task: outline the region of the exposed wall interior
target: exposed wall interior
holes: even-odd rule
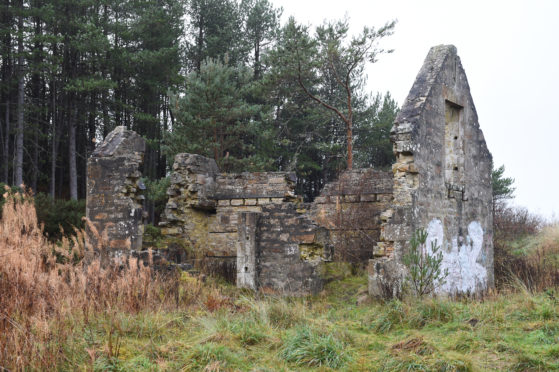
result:
[[[334,259],[333,245],[338,245],[338,258],[362,264],[373,255],[372,249],[378,240],[380,215],[391,200],[392,173],[368,169],[342,172],[339,180],[328,184],[320,195],[313,203],[305,203],[294,193],[296,181],[294,173],[276,172],[266,172],[231,174],[220,173],[214,160],[193,154],[179,154],[175,159],[168,195],[169,199],[160,225],[165,236],[186,242],[198,257],[217,266],[235,263],[237,285],[255,289],[261,288],[294,294],[316,293],[322,288],[321,265]]]

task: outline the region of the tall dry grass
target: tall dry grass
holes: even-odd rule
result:
[[[77,314],[85,324],[93,313],[117,311],[131,312],[177,305],[179,300],[178,275],[171,273],[166,275],[155,273],[151,267],[134,258],[111,260],[108,265],[102,265],[99,257],[93,258],[84,265],[84,232],[79,232],[72,240],[65,239],[56,244],[50,243],[44,236],[38,223],[32,198],[28,195],[5,193],[6,201],[0,223],[0,370],[52,370],[66,357],[58,345],[63,345],[72,331],[64,320]]]
[[[497,288],[514,287],[520,287],[531,292],[536,292],[559,286],[559,225],[555,224],[547,225],[541,217],[531,213],[526,208],[511,207],[504,205],[499,205],[496,210],[494,221],[494,238],[495,276]]]

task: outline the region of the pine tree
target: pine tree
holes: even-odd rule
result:
[[[243,0],[240,7],[241,15],[244,20],[244,34],[245,42],[248,50],[252,50],[251,55],[249,58],[254,72],[254,78],[258,80],[261,76],[264,68],[262,61],[262,57],[273,44],[277,36],[279,29],[279,20],[281,16],[282,10],[273,7],[271,3],[267,0]]]
[[[200,72],[191,72],[187,78],[184,97],[176,97],[173,105],[176,122],[172,132],[166,138],[166,152],[171,159],[178,152],[191,152],[214,158],[223,171],[239,171],[260,170],[267,167],[268,159],[258,154],[259,138],[267,136],[258,119],[261,106],[248,103],[246,98],[252,88],[251,83],[252,74],[248,68],[241,66],[232,67],[222,62],[208,59],[201,66]]]
[[[390,138],[390,131],[392,127],[398,111],[398,105],[392,98],[388,91],[383,97],[378,93],[365,110],[356,114],[355,127],[355,164],[359,167],[373,167],[381,169],[389,168],[393,163],[395,159]]]
[[[514,193],[515,189],[513,186],[515,180],[511,177],[504,177],[505,167],[506,166],[502,165],[500,167],[492,169],[492,178],[493,212],[494,216],[497,208],[500,203],[503,203],[507,200],[514,198]]]
[[[245,62],[247,52],[242,33],[242,20],[238,3],[233,0],[188,0],[186,5],[187,23],[187,53],[189,70],[200,71],[202,65],[207,58],[214,59],[224,58],[226,53],[229,65],[234,65]]]
[[[329,47],[333,57],[336,51],[345,50],[345,61],[350,54],[344,47],[342,42],[348,34],[343,22],[334,27],[331,23],[321,27],[315,36],[311,35],[310,28],[297,24],[292,17],[282,29],[275,47],[267,56],[267,60],[271,67],[264,80],[268,89],[266,96],[273,106],[275,119],[274,126],[277,132],[278,162],[281,169],[296,170],[298,175],[298,191],[310,199],[317,195],[325,183],[336,177],[338,173],[347,167],[348,149],[355,138],[360,146],[367,137],[370,141],[372,131],[376,131],[380,102],[371,101],[364,91],[364,76],[361,64],[351,70],[347,86],[339,83],[343,65],[342,58],[325,59],[322,55],[327,55]],[[349,117],[343,108],[349,99],[351,110],[351,133],[348,140],[347,122],[343,119]],[[336,110],[326,109],[323,103],[317,102],[317,98],[324,103],[339,104],[341,108]],[[390,147],[388,136],[379,136],[379,144],[384,139],[383,148]],[[358,155],[360,161],[359,166],[370,165],[364,156]],[[357,148],[359,155],[364,147]],[[358,133],[353,133],[353,123]],[[367,36],[374,31],[366,31]],[[387,112],[390,101],[387,101]]]
[[[315,37],[310,37],[307,29],[298,25],[291,18],[286,27],[285,61],[289,63],[292,75],[297,81],[300,88],[314,101],[322,107],[334,113],[341,119],[345,126],[347,151],[347,168],[351,169],[353,165],[353,132],[355,93],[362,85],[362,76],[364,68],[366,62],[375,62],[379,54],[392,51],[380,48],[378,44],[381,39],[392,34],[396,22],[391,22],[378,29],[365,27],[360,35],[349,39],[349,28],[347,20],[327,23],[317,28]],[[315,89],[317,80],[323,84],[332,80],[336,82],[339,92],[343,92],[343,101],[338,94],[330,97],[322,95]]]

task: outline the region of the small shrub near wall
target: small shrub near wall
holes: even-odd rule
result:
[[[61,240],[63,236],[68,237],[75,236],[76,231],[82,230],[85,226],[84,220],[86,203],[85,200],[73,200],[53,199],[48,195],[39,192],[34,198],[38,221],[43,225],[43,231],[50,241],[56,241]]]

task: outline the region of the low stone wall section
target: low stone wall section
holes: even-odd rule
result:
[[[310,214],[316,223],[330,231],[335,249],[334,260],[365,264],[373,255],[373,249],[378,241],[380,233],[380,217],[382,212],[388,208],[392,200],[392,190],[393,180],[391,171],[383,171],[369,168],[348,170],[340,174],[339,179],[327,184],[319,196],[315,199],[310,208]]]
[[[261,212],[263,206],[271,204],[280,204],[294,199],[295,177],[293,173],[279,172],[264,172],[232,174],[221,174],[214,160],[198,155],[185,153],[176,155],[171,178],[171,184],[167,193],[169,197],[160,225],[164,235],[185,240],[198,256],[221,258],[234,258],[237,254],[238,214],[242,212]]]
[[[322,290],[324,284],[322,279],[323,263],[331,261],[333,250],[329,231],[317,225],[306,212],[305,205],[301,206],[294,203],[284,203],[282,204],[270,204],[262,207],[262,211],[258,213],[250,212],[241,213],[239,217],[239,233],[237,264],[237,285],[245,287],[283,294],[298,295],[315,294]],[[252,232],[251,238],[246,232]]]

